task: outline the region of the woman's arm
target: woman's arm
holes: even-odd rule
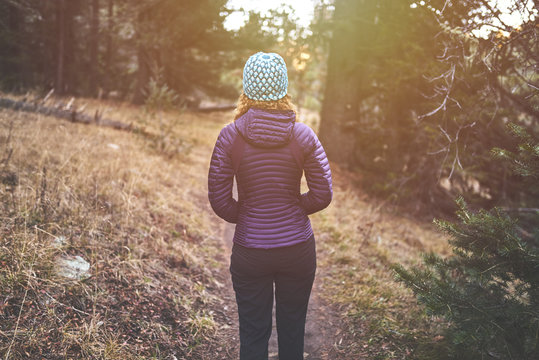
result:
[[[232,142],[230,129],[225,127],[220,133],[216,142],[211,159],[208,177],[208,197],[213,210],[218,216],[230,223],[236,223],[238,215],[238,202],[234,199],[232,195],[234,172],[229,152]]]
[[[309,190],[308,192],[301,195],[300,204],[304,208],[308,215],[319,211],[327,207],[330,203],[332,199],[332,182],[330,166],[325,152],[319,140],[314,132],[309,128],[310,135],[313,145],[311,149],[305,157],[304,166],[304,170]]]

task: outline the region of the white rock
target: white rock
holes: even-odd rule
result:
[[[53,239],[52,242],[53,247],[58,248],[62,247],[62,246],[66,245],[67,239],[64,237],[66,236],[58,236]]]
[[[90,264],[84,259],[80,256],[61,256],[56,259],[56,273],[60,276],[71,279],[78,280],[84,279],[90,276],[89,274]]]

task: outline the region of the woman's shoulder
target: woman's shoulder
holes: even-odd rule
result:
[[[221,130],[218,139],[219,140],[225,144],[230,143],[230,144],[233,142],[237,135],[237,130],[234,122],[230,122],[230,123],[225,124]]]
[[[310,149],[315,145],[318,139],[314,131],[311,127],[304,123],[296,122],[294,125],[293,133],[296,140],[302,147]]]
[[[296,122],[294,125],[294,135],[298,137],[306,137],[304,138],[311,137],[316,137],[316,135],[311,127],[304,123],[300,122]]]

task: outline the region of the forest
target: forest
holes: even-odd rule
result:
[[[228,309],[235,307],[228,271],[231,229],[213,216],[205,195],[211,148],[221,128],[229,122],[242,87],[242,71],[247,57],[259,51],[279,53],[288,68],[289,89],[299,120],[314,128],[329,158],[334,178],[334,201],[327,211],[312,216],[320,261],[309,316],[305,359],[536,359],[539,355],[539,2],[535,0],[312,0],[310,25],[304,27],[294,5],[277,4],[268,11],[243,9],[226,0],[0,0],[0,282],[0,357],[7,359],[237,359],[237,318]],[[59,261],[82,258],[89,274],[81,278],[58,273]],[[234,15],[245,20],[237,26],[230,25]]]

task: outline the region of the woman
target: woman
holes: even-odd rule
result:
[[[230,269],[238,307],[240,330],[240,359],[268,359],[268,341],[271,335],[274,286],[276,303],[276,320],[280,360],[303,359],[303,344],[307,307],[316,269],[315,241],[308,215],[321,210],[328,206],[332,198],[332,179],[328,161],[323,148],[314,132],[306,125],[295,121],[296,115],[287,92],[288,80],[285,62],[278,54],[260,52],[248,58],[243,71],[243,92],[239,99],[235,115],[235,121],[222,129],[217,139],[211,160],[208,179],[209,200],[215,213],[226,221],[236,224],[231,259]],[[304,171],[309,189],[308,193],[300,194],[300,183]],[[238,202],[232,197],[233,177],[236,176],[238,188]]]

